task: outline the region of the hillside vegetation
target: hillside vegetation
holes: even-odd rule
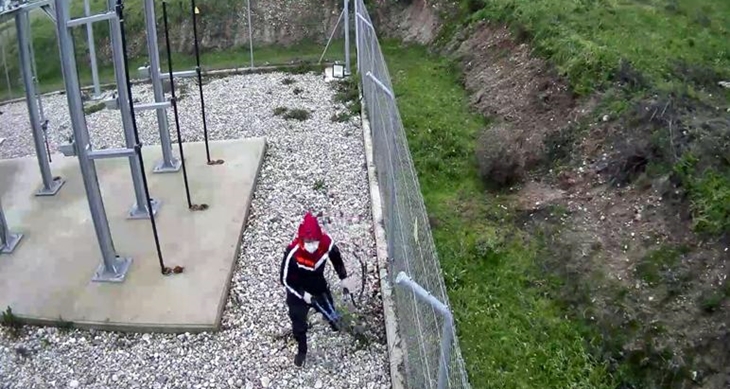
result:
[[[430,215],[436,217],[434,232],[456,314],[469,373],[476,387],[523,387],[722,388],[728,385],[730,293],[725,262],[730,225],[730,30],[730,3],[707,0],[462,0],[458,12],[442,12],[438,37],[431,47],[451,60],[420,78],[420,82],[458,69],[461,76],[451,81],[462,84],[470,96],[455,105],[468,105],[489,120],[469,127],[462,118],[441,126],[448,113],[466,111],[440,101],[421,123],[408,122],[406,95],[400,97]],[[425,102],[445,92],[433,86],[418,97]],[[416,1],[412,13],[421,13],[424,5]],[[442,147],[453,151],[437,158]]]

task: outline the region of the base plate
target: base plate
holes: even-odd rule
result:
[[[54,177],[50,185],[50,188],[47,189],[43,187],[36,191],[35,196],[55,196],[64,184],[65,180],[60,177]]]
[[[123,282],[130,267],[132,262],[132,258],[125,258],[117,257],[113,262],[110,269],[107,269],[104,263],[100,264],[95,273],[92,279],[93,282],[112,282],[119,283]]]
[[[6,244],[1,247],[0,248],[0,253],[5,254],[9,254],[13,252],[21,240],[23,236],[22,234],[18,233],[10,233],[9,236],[9,240]]]
[[[171,162],[172,166],[165,165],[164,160],[158,161],[153,169],[153,173],[172,173],[180,171],[182,163],[180,159],[172,157]]]
[[[139,205],[135,203],[130,210],[127,217],[129,219],[149,219],[149,215],[145,207],[139,207]],[[151,199],[153,215],[157,215],[161,206],[161,201],[155,200],[156,199]]]

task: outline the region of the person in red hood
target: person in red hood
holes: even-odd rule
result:
[[[298,351],[294,360],[296,366],[303,366],[306,358],[307,348],[306,334],[307,330],[307,317],[310,307],[314,306],[313,301],[320,301],[325,298],[334,308],[334,302],[324,275],[325,265],[328,258],[332,263],[344,289],[353,290],[354,280],[348,276],[339,249],[328,235],[323,232],[317,220],[311,213],[307,213],[299,227],[297,237],[287,247],[281,264],[280,275],[280,281],[287,291],[286,299],[294,337],[298,344]],[[330,322],[331,328],[337,332],[337,327]]]

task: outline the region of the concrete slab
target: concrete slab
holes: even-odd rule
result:
[[[168,267],[184,266],[184,274],[161,276],[149,219],[135,220],[126,217],[134,198],[127,159],[96,160],[97,170],[114,243],[119,255],[134,259],[124,283],[96,283],[91,281],[101,258],[76,157],[53,157],[52,171],[66,179],[66,183],[55,197],[36,197],[34,192],[40,180],[36,161],[34,157],[0,161],[0,194],[11,231],[23,234],[23,238],[13,253],[0,255],[0,309],[11,307],[18,317],[31,323],[57,324],[60,318],[80,327],[127,331],[191,332],[218,329],[257,177],[265,154],[265,139],[256,139],[210,142],[211,157],[225,160],[223,165],[207,166],[203,142],[185,144],[186,164],[193,203],[207,203],[210,209],[191,213],[187,207],[182,174],[151,174],[154,162],[161,158],[158,147],[143,148],[151,196],[163,203],[156,219],[165,263]]]

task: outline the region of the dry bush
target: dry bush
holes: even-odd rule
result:
[[[476,150],[480,176],[488,183],[500,186],[510,185],[519,182],[524,178],[527,171],[540,161],[544,152],[541,139],[535,136],[528,137],[525,131],[502,125],[497,125],[484,130],[478,140]]]

